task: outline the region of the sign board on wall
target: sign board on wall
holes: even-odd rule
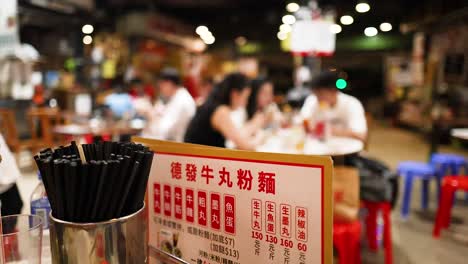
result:
[[[321,20],[305,20],[301,21],[297,21],[293,26],[291,34],[290,44],[290,48],[293,53],[299,53],[314,54],[320,56],[331,56],[335,50],[335,46],[336,36],[330,29],[333,23],[327,21]]]
[[[332,163],[330,158],[324,157],[247,152],[149,140],[138,138],[134,141],[149,145],[155,152],[154,159],[147,190],[148,201],[149,241],[150,246],[164,251],[191,263],[332,263],[332,245],[331,228],[332,224],[331,187]],[[149,263],[159,263],[151,258]]]

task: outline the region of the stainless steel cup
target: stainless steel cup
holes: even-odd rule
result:
[[[148,249],[146,216],[144,205],[143,208],[131,215],[103,222],[95,223],[78,223],[68,222],[57,219],[50,215],[50,237],[52,256],[52,263],[57,264],[120,264],[147,263],[147,247]]]

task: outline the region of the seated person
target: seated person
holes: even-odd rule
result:
[[[118,118],[122,118],[126,116],[130,116],[134,110],[132,101],[132,97],[128,94],[124,88],[122,83],[117,83],[114,87],[114,92],[106,96],[104,100],[104,104],[109,107],[114,116]]]
[[[336,87],[336,81],[339,75],[335,72],[328,71],[320,73],[317,77],[312,80],[311,84],[312,94],[308,96],[301,110],[301,114],[302,118],[312,121],[316,117],[319,110],[319,105],[326,105],[328,109],[328,117],[330,118],[331,128],[331,134],[335,136],[350,137],[365,141],[367,136],[367,125],[364,108],[359,100],[352,96],[340,92]],[[313,122],[308,122],[309,126],[313,124]]]
[[[211,92],[213,88],[214,84],[214,80],[211,78],[203,78],[200,84],[200,86],[198,90],[198,96],[196,99],[196,103],[198,107],[204,103]]]
[[[0,191],[1,213],[2,216],[17,214],[20,214],[23,206],[23,204],[16,182],[21,175],[19,169],[17,165],[14,157],[0,132]]]
[[[250,135],[254,135],[261,129],[270,126],[274,126],[281,123],[282,115],[278,107],[274,102],[274,90],[273,83],[267,79],[263,78],[259,78],[251,81],[251,93],[249,97],[248,103],[246,108],[239,108],[231,113],[231,117],[237,127],[242,128]]]
[[[182,142],[187,126],[195,113],[196,109],[195,103],[192,97],[184,87],[180,86],[181,81],[180,76],[177,70],[172,68],[167,68],[162,70],[158,83],[160,99],[150,111],[146,111],[146,116],[148,124],[143,132],[143,136],[158,139]]]
[[[220,83],[216,85],[205,103],[198,108],[196,113],[189,125],[185,137],[185,142],[218,147],[225,147],[226,140],[231,140],[239,149],[248,150],[254,150],[255,146],[250,137],[243,131],[238,129],[231,118],[231,112],[240,108],[245,108],[251,91],[247,77],[239,73],[234,73],[229,75]]]
[[[269,126],[275,126],[282,122],[282,115],[277,105],[274,101],[274,88],[273,84],[269,79],[260,78],[252,81],[252,92],[249,98],[247,109],[247,126],[250,126],[253,133],[255,133],[256,129]]]

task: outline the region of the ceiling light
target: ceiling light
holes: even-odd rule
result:
[[[367,27],[366,29],[365,27],[364,33],[366,36],[371,37],[376,36],[378,33],[377,29],[374,27]]]
[[[353,17],[348,15],[345,15],[341,17],[340,20],[341,24],[346,25],[351,25],[354,21]]]
[[[196,29],[196,33],[201,36],[202,35],[203,35],[209,32],[208,28],[206,26],[202,25],[198,26]]]
[[[82,33],[86,34],[90,34],[94,31],[94,27],[92,25],[88,24],[84,25],[83,25],[82,29]]]
[[[277,34],[277,38],[280,40],[284,40],[288,37],[288,33],[284,32],[278,32]]]
[[[282,22],[285,24],[287,24],[291,25],[295,23],[296,22],[296,18],[292,15],[286,15],[282,17]]]
[[[235,39],[235,43],[239,46],[242,46],[246,44],[247,43],[247,39],[245,37],[241,36],[240,36]]]
[[[292,12],[291,13],[297,12],[300,8],[300,7],[297,3],[293,2],[292,2],[288,4],[287,4],[286,8],[288,12]]]
[[[370,9],[370,5],[368,3],[362,2],[360,3],[359,3],[355,6],[355,10],[360,13],[364,13],[369,11]]]
[[[91,44],[93,40],[91,36],[87,35],[85,36],[84,36],[82,40],[83,44],[87,45]]]
[[[206,42],[206,40],[213,38],[214,38],[213,34],[212,34],[210,31],[206,32],[199,37]]]
[[[386,22],[382,23],[380,25],[380,30],[384,32],[387,32],[392,30],[392,25],[390,23]]]
[[[205,44],[210,45],[214,43],[215,41],[215,37],[211,36],[211,37],[204,38],[203,40]]]
[[[330,29],[332,33],[337,34],[341,32],[342,31],[342,27],[341,26],[337,24],[334,24],[330,26]]]
[[[291,25],[287,24],[284,24],[280,25],[279,29],[281,32],[285,32],[288,33],[292,31],[292,29]]]

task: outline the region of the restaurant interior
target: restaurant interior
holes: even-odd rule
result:
[[[333,263],[408,263],[468,263],[468,3],[462,0],[390,1],[362,0],[104,0],[1,0],[0,5],[0,188],[1,216],[24,214],[41,215],[47,224],[47,213],[59,203],[49,192],[42,165],[45,156],[57,154],[40,151],[76,143],[86,146],[92,145],[115,150],[131,141],[134,136],[159,140],[181,142],[245,151],[331,157],[333,161]],[[40,262],[10,262],[15,263],[75,263],[51,261],[48,225],[43,225]],[[0,253],[11,257],[10,239],[2,238]],[[108,178],[111,191],[119,192],[118,185]],[[134,153],[149,151],[132,145]],[[64,154],[73,160],[74,149]],[[252,260],[247,263],[281,263]],[[111,261],[99,263],[140,263]],[[140,160],[140,166],[151,167]]]

